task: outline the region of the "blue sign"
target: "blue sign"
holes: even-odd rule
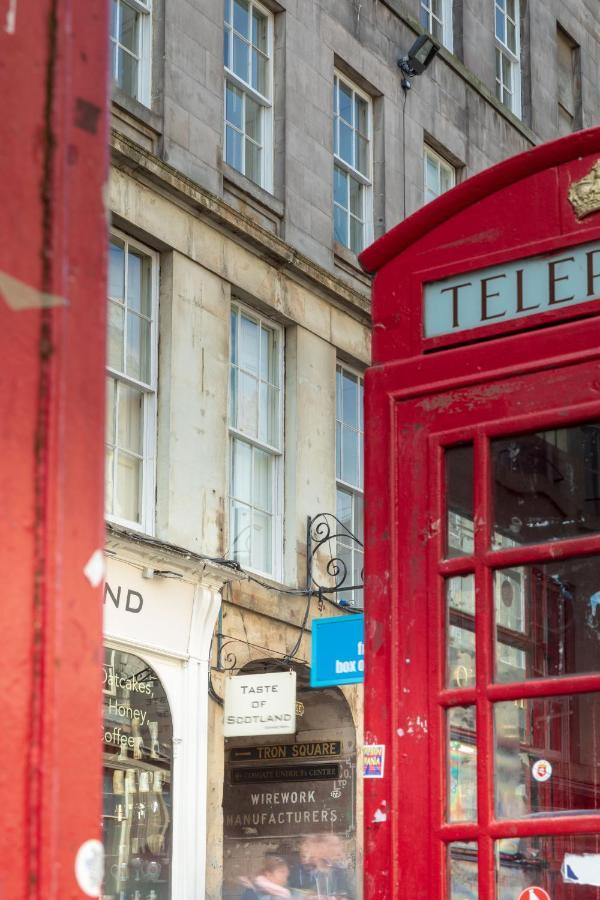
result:
[[[312,620],[312,658],[310,682],[311,687],[323,687],[364,682],[364,615],[354,615],[342,616]]]

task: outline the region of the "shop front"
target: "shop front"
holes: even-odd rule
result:
[[[362,255],[364,265],[377,273],[374,297],[374,367],[367,376],[367,456],[366,667],[365,728],[392,762],[384,776],[365,785],[366,898],[428,897],[432,900],[597,900],[600,896],[600,314],[600,130],[595,129],[543,146],[469,180],[398,227]]]
[[[208,720],[208,663],[212,632],[218,614],[223,573],[178,557],[113,538],[109,542],[104,600],[103,741],[104,788],[103,793],[103,835],[105,851],[105,873],[102,896],[104,900],[197,900],[205,897],[206,799]]]
[[[335,687],[317,690],[309,688],[309,669],[297,664],[296,733],[266,736],[228,738],[225,742],[225,774],[223,790],[224,878],[223,897],[229,900],[252,896],[251,891],[264,878],[285,884],[293,897],[332,896],[353,900],[360,895],[356,890],[356,732],[350,709],[342,691]],[[273,671],[273,662],[256,660],[239,673]]]

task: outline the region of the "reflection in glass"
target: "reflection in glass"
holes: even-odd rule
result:
[[[525,679],[588,673],[600,670],[600,568],[597,556],[592,556],[499,570],[494,573],[494,601],[496,632],[496,681],[509,682]]]
[[[600,803],[600,776],[597,763],[600,744],[600,693],[587,694],[517,700],[496,703],[494,707],[495,742],[495,805],[497,818],[515,818],[544,813],[563,811],[594,811]]]
[[[447,613],[447,671],[446,686],[452,688],[463,688],[475,685],[475,636],[474,632],[475,622],[475,606],[474,575],[456,576],[446,580]]]
[[[478,873],[477,842],[453,842],[448,845],[448,862],[449,896],[450,900],[475,900],[478,896]]]
[[[475,821],[477,817],[477,783],[476,776],[477,758],[476,735],[475,706],[451,707],[447,712],[448,744],[447,764],[448,768],[448,821],[454,822],[467,821]]]
[[[493,515],[492,546],[496,549],[508,546],[523,545],[575,537],[600,532],[600,423],[586,424],[499,439],[492,441]]]
[[[103,837],[105,856],[103,895],[121,898],[152,895],[153,900],[166,900],[170,897],[171,839],[172,728],[170,710],[164,690],[156,674],[143,660],[132,654],[106,648],[104,665],[103,794]],[[109,592],[107,602],[112,602]]]
[[[571,876],[575,874],[576,861],[571,859],[572,855],[580,857],[585,854],[598,854],[600,850],[600,836],[595,835],[540,836],[504,839],[495,843],[497,900],[514,900],[527,888],[537,886],[546,890],[553,900],[599,900],[600,888],[576,882]]]
[[[472,554],[474,549],[474,533],[473,528],[474,516],[473,493],[473,444],[464,444],[447,449],[445,454],[446,476],[447,510],[447,558]]]

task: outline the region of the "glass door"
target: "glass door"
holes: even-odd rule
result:
[[[443,426],[429,440],[431,483],[439,517],[429,548],[428,597],[439,598],[429,636],[433,678],[430,709],[432,728],[432,830],[434,870],[441,873],[439,896],[455,900],[600,900],[600,405],[594,402],[574,404],[573,399],[596,390],[588,377],[581,389],[581,373],[597,371],[583,368],[513,380],[500,405],[471,390],[453,394],[464,415],[445,410],[432,427]]]

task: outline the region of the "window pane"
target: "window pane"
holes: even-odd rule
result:
[[[115,510],[115,515],[133,522],[139,523],[141,519],[140,502],[140,484],[141,464],[140,460],[119,451],[117,459],[117,484]]]
[[[258,143],[262,143],[261,126],[261,115],[260,117],[261,107],[253,99],[247,96],[245,106],[245,128],[247,136]]]
[[[119,75],[118,82],[120,87],[131,97],[137,98],[138,90],[138,60],[126,52],[119,50]]]
[[[363,495],[359,493],[354,493],[354,535],[360,542],[364,544],[364,534],[363,530],[364,526]],[[356,551],[361,553],[362,556],[362,551]]]
[[[597,775],[597,750],[600,740],[600,693],[532,698],[495,703],[494,708],[495,742],[495,815],[499,818],[513,818],[569,811],[579,813],[596,811],[600,802],[600,786]]]
[[[254,480],[253,505],[262,509],[268,512],[272,512],[273,507],[272,498],[272,470],[273,456],[255,448],[254,451]]]
[[[108,365],[112,368],[122,372],[124,367],[123,349],[124,327],[124,310],[125,309],[109,300],[108,307]]]
[[[263,513],[255,511],[253,515],[252,542],[252,557],[251,566],[263,572],[268,573],[272,571],[272,517]]]
[[[114,515],[114,452],[111,448],[106,448],[105,457],[105,509],[107,515]]]
[[[338,489],[336,495],[336,516],[345,528],[351,533],[353,527],[352,516],[353,512],[352,505],[352,493]]]
[[[368,140],[357,133],[356,138],[356,161],[355,166],[365,177],[369,176]]]
[[[235,559],[239,561],[242,566],[246,566],[250,565],[251,538],[251,512],[250,508],[234,501],[231,506],[231,552]]]
[[[239,129],[243,129],[243,93],[228,82],[226,86],[226,116],[227,122]]]
[[[229,397],[230,401],[230,424],[234,427],[238,428],[238,412],[237,414],[238,406],[237,398],[238,392],[238,383],[237,374],[238,370],[233,366],[231,366],[230,373],[230,393]]]
[[[249,38],[249,10],[248,3],[243,0],[233,0],[233,24],[235,29],[241,34]]]
[[[368,137],[368,105],[365,100],[355,95],[355,127],[360,133],[366,137]]]
[[[497,896],[498,900],[513,900],[533,886],[541,887],[554,900],[597,900],[599,894],[597,877],[594,873],[597,869],[595,861],[600,853],[600,835],[574,835],[518,837],[501,839],[495,843]],[[585,865],[588,859],[591,863],[591,877],[582,876],[581,865]]]
[[[348,206],[348,175],[338,167],[334,165],[334,201],[346,209]]]
[[[499,439],[492,441],[494,527],[492,536],[494,548],[538,543],[600,533],[600,423],[580,425]]]
[[[125,258],[124,245],[119,241],[111,239],[109,249],[108,295],[111,298],[123,300],[124,296]]]
[[[225,0],[225,15],[224,13],[225,22],[230,23],[231,23],[231,17],[232,13],[231,8],[231,4],[232,0]]]
[[[364,244],[364,228],[363,223],[352,217],[350,219],[350,249],[357,254],[362,251]]]
[[[448,845],[448,872],[450,887],[449,900],[478,900],[478,847],[476,842],[453,842]]]
[[[242,441],[236,440],[232,440],[232,496],[249,504],[252,502],[252,450],[251,446]]]
[[[348,220],[347,213],[337,205],[334,208],[334,239],[345,246],[349,246],[348,229]]]
[[[138,40],[138,26],[140,14],[125,3],[120,3],[120,15],[119,42],[125,47],[133,53],[139,55]]]
[[[252,13],[252,42],[254,46],[265,53],[267,53],[268,27],[268,18],[257,10],[255,8]]]
[[[341,379],[342,407],[342,417],[343,421],[346,425],[350,425],[354,428],[358,428],[358,378],[348,371],[343,369]]]
[[[238,383],[239,387],[238,396],[238,415],[237,426],[240,430],[253,437],[258,437],[258,382],[254,377],[238,370]]]
[[[470,687],[475,684],[475,599],[474,575],[449,577],[446,584],[447,618],[447,665],[446,686],[450,688],[461,688]]]
[[[440,166],[440,173],[441,191],[442,193],[450,189],[453,185],[452,170],[445,166]]]
[[[598,651],[598,635],[600,631],[600,586],[598,556],[587,557],[501,569],[494,573],[494,597],[496,632],[496,680],[509,682],[526,678],[542,678],[600,672],[600,655]],[[514,647],[514,653],[505,652]]]
[[[276,362],[276,345],[275,332],[268,328],[261,327],[261,359],[260,366],[261,370],[260,374],[262,379],[273,384],[278,384],[278,372]]]
[[[107,442],[114,445],[115,443],[115,418],[116,396],[116,387],[117,383],[115,379],[108,377],[106,384],[106,425],[105,429]]]
[[[363,190],[362,185],[353,178],[349,176],[350,196],[350,212],[356,217],[362,219],[363,217]]]
[[[249,45],[234,33],[233,40],[233,71],[242,79],[247,82],[249,81]]]
[[[339,114],[341,118],[351,125],[353,121],[352,114],[352,90],[340,81],[339,84]]]
[[[420,9],[420,22],[423,27],[428,31],[430,27],[430,16],[429,11],[425,4],[421,2]]]
[[[265,383],[260,383],[260,390],[259,441],[267,443],[273,446],[278,446],[279,442],[278,433],[278,411],[277,407],[278,399],[278,390]]]
[[[516,33],[515,26],[510,20],[507,24],[507,44],[510,50],[514,53],[516,53]]]
[[[240,132],[236,131],[228,125],[226,128],[226,162],[231,166],[238,171],[243,172],[242,155],[243,138]]]
[[[150,323],[134,313],[127,313],[127,352],[126,369],[128,374],[137,380],[149,383],[150,379]]]
[[[268,62],[265,56],[257,50],[253,48],[252,53],[252,72],[251,83],[255,90],[264,96],[268,96],[270,92],[268,82]]]
[[[344,160],[351,165],[354,165],[353,148],[353,129],[341,120],[339,122],[339,142],[338,155]]]
[[[136,454],[141,455],[143,451],[143,393],[120,382],[118,389],[118,447]]]
[[[505,18],[503,13],[496,7],[496,36],[500,41],[505,42],[506,38],[505,27]]]
[[[224,63],[226,67],[231,68],[231,61],[230,57],[231,49],[231,32],[229,28],[224,28]]]
[[[118,28],[118,0],[111,0],[110,23],[110,37],[116,39],[118,36],[117,30]]]
[[[350,484],[358,486],[358,436],[356,432],[348,428],[342,427],[342,480]]]
[[[245,144],[246,151],[245,160],[245,175],[254,182],[260,186],[262,179],[261,171],[262,165],[262,149],[250,140],[246,139]]]
[[[259,349],[260,329],[258,323],[243,314],[240,314],[240,331],[239,342],[240,366],[248,371],[258,375],[259,369]]]
[[[130,250],[128,256],[128,275],[127,304],[129,308],[141,313],[147,317],[151,316],[150,264],[149,258]]]
[[[477,756],[475,706],[452,707],[447,712],[448,753],[447,757],[448,781],[447,818],[449,822],[468,821],[477,821]]]
[[[474,477],[473,444],[465,444],[448,448],[445,452],[445,467],[447,510],[447,518],[446,555],[450,557],[468,555],[472,554],[474,549]]]
[[[439,179],[439,165],[436,159],[429,154],[426,154],[426,184],[431,191],[437,196],[440,192]]]

